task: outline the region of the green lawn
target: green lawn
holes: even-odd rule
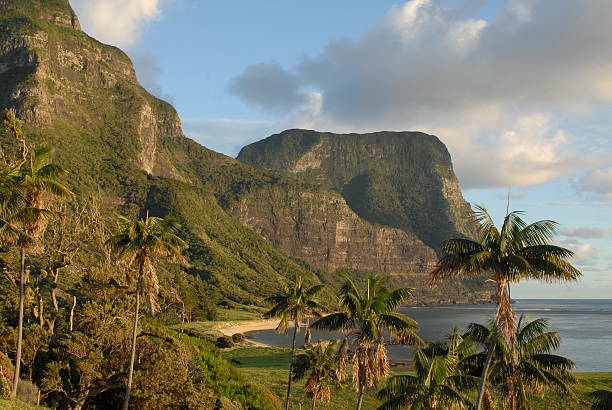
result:
[[[258,383],[268,388],[284,402],[286,393],[290,355],[290,351],[286,349],[272,348],[242,348],[224,352],[223,356],[228,360],[233,359],[240,361],[240,364],[231,363],[244,375],[246,379],[254,383]],[[340,409],[344,410],[356,404],[357,394],[351,387],[349,380],[343,389],[333,389],[331,403],[318,404],[317,409]],[[292,409],[310,409],[311,403],[303,391],[304,381],[298,381],[293,384],[292,395]],[[375,409],[378,402],[373,396],[365,396],[362,409]]]
[[[290,354],[290,350],[277,348],[240,348],[224,352],[223,356],[228,360],[238,360],[240,364],[232,363],[248,380],[262,385],[268,388],[282,400],[284,399],[286,392]],[[533,398],[533,410],[589,409],[587,394],[595,390],[602,389],[612,390],[612,372],[608,373],[576,373],[579,383],[576,389],[578,400],[570,401],[548,393],[544,398]],[[350,385],[350,380],[343,389],[337,389],[332,392],[332,403],[317,405],[318,409],[349,409],[356,404],[356,394]],[[311,402],[305,395],[303,391],[304,381],[299,381],[294,384],[292,396],[292,409],[305,409],[310,408]],[[362,410],[375,409],[380,402],[370,394],[365,397]]]

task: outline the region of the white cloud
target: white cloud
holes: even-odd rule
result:
[[[592,227],[578,226],[580,227],[564,228],[560,229],[559,232],[561,235],[570,237],[579,238],[586,238],[590,239],[599,238],[603,238],[609,235],[612,235],[612,228],[609,229],[605,229],[597,227]]]
[[[581,192],[590,193],[594,194],[597,199],[606,200],[612,200],[612,167],[607,168],[592,170],[573,182],[574,188]]]
[[[393,7],[386,16],[356,39],[344,39],[331,42],[318,56],[304,56],[292,70],[275,63],[271,75],[256,70],[259,66],[251,66],[233,82],[232,93],[249,103],[271,111],[280,106],[289,117],[300,111],[314,91],[319,97],[319,114],[306,121],[311,127],[332,131],[419,130],[436,134],[449,146],[462,184],[465,188],[540,184],[580,170],[602,167],[611,155],[584,148],[596,144],[594,136],[575,134],[567,118],[588,121],[588,114],[612,103],[612,49],[609,45],[612,29],[607,20],[612,13],[612,3],[608,0],[589,0],[583,3],[572,0],[509,0],[496,17],[487,23],[480,19],[472,2],[461,2],[459,8],[449,8],[434,0],[412,0],[401,6]],[[279,79],[287,79],[273,99],[269,98],[270,90],[278,85]],[[607,136],[599,144],[610,144]],[[260,94],[253,91],[255,87],[263,90]]]
[[[591,243],[585,243],[573,238],[569,238],[558,241],[558,244],[571,250],[575,253],[573,259],[573,263],[581,269],[592,270],[597,270],[600,268],[598,259],[603,250],[603,248],[594,247]]]
[[[161,16],[161,4],[163,0],[69,0],[78,16],[84,31],[101,41],[122,48],[128,48],[138,43],[144,23],[160,20]]]

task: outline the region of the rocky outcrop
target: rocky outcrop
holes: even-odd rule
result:
[[[415,287],[418,301],[425,303],[463,303],[490,300],[490,290],[477,282],[457,281],[432,289],[427,283],[427,274],[436,263],[440,243],[447,238],[474,234],[470,206],[464,199],[453,171],[450,156],[444,144],[434,136],[416,132],[382,132],[367,134],[336,134],[305,130],[288,130],[243,148],[237,158],[252,166],[292,177],[328,190],[327,199],[265,192],[232,210],[232,214],[291,256],[306,260],[318,267],[331,271],[347,268],[390,274],[396,283]]]
[[[354,213],[339,194],[329,191],[281,189],[271,184],[246,196],[228,209],[229,213],[253,230],[269,240],[276,248],[289,255],[304,260],[321,269],[331,272],[346,268],[387,274],[405,272],[428,272],[436,259],[435,252],[413,235],[401,230],[367,222]]]
[[[471,212],[469,206],[462,196],[458,182],[454,174],[450,156],[445,146],[437,137],[417,132],[381,132],[366,134],[335,134],[304,130],[288,130],[245,147],[241,150],[238,159],[253,166],[270,171],[294,176],[305,181],[335,190],[341,193],[350,207],[365,220],[410,232],[432,248],[439,249],[440,242],[452,236],[467,234],[471,231]]]

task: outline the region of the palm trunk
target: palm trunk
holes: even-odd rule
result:
[[[297,322],[294,322],[294,329],[292,343],[292,349],[291,360],[289,370],[288,384],[286,400],[285,407],[286,410],[289,410],[289,406],[291,390],[292,380],[292,372],[294,359],[295,349],[295,345],[297,330],[297,326],[298,326]]]
[[[360,388],[358,395],[358,398],[356,410],[361,410],[363,398],[363,388]]]
[[[312,409],[312,410],[316,410],[316,399],[313,398]]]
[[[488,377],[488,371],[491,364],[496,343],[500,324],[499,326],[496,322],[492,340],[490,342],[486,359],[480,380],[475,410],[480,410],[485,389],[487,377]]]
[[[14,376],[11,397],[16,399],[19,380],[22,348],[23,332],[24,300],[25,278],[25,260],[26,252],[23,246],[20,251],[20,269],[19,292],[19,302],[18,325],[18,332],[17,347],[15,363]]]
[[[136,298],[135,315],[133,328],[132,341],[132,345],[130,363],[129,368],[128,379],[123,405],[123,410],[127,410],[129,406],[129,402],[133,377],[133,372],[136,353],[136,347],[138,328],[139,310],[140,300],[140,296],[142,285],[142,277],[143,271],[144,261],[140,261],[139,276],[137,285]]]

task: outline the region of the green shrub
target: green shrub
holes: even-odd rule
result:
[[[252,409],[271,410],[279,407],[280,403],[277,397],[267,389],[261,386],[247,383],[237,369],[231,366],[221,355],[219,349],[212,344],[200,339],[183,336],[198,352],[198,359],[200,366],[200,374],[208,387],[212,389],[215,394],[226,398],[233,402],[239,402],[245,409]]]
[[[227,336],[222,336],[218,338],[217,337],[216,345],[217,347],[222,348],[229,348],[234,346],[234,342],[233,337]]]
[[[234,343],[240,343],[244,342],[245,338],[245,335],[241,333],[237,333],[233,335],[232,334],[232,339]]]

